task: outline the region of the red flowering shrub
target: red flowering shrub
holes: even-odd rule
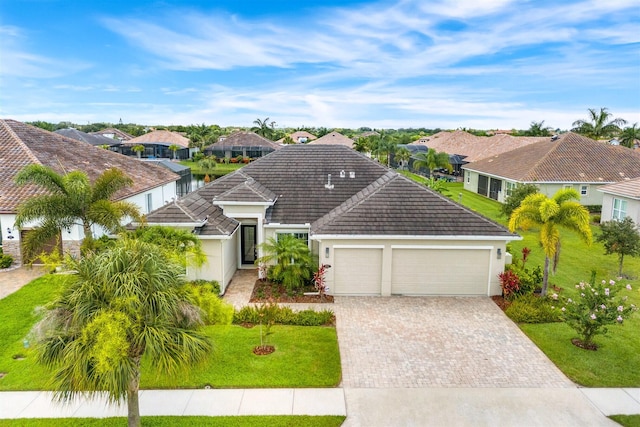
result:
[[[510,299],[519,291],[520,287],[520,280],[517,274],[510,270],[507,270],[499,274],[499,277],[504,299]]]

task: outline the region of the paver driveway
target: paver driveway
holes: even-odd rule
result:
[[[446,387],[576,387],[553,364],[488,297],[336,297],[334,307],[337,317],[337,328],[343,373],[342,386],[355,388]]]

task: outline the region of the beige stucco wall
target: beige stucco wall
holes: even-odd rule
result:
[[[631,218],[636,224],[640,224],[640,200],[637,200],[622,196],[609,194],[609,193],[603,193],[603,199],[601,217],[601,222],[609,221],[612,219],[613,211],[613,204],[614,198],[624,200],[627,202],[626,212],[627,216]]]
[[[327,239],[319,241],[319,263],[331,265],[335,263],[334,255],[336,247],[369,248],[382,247],[382,275],[381,292],[383,296],[391,295],[392,259],[393,247],[399,247],[404,246],[413,247],[417,246],[436,249],[443,246],[453,248],[457,247],[467,249],[489,250],[491,252],[488,284],[489,295],[499,295],[501,291],[498,274],[504,271],[506,248],[506,241],[452,239],[454,240],[416,239]],[[452,274],[451,279],[455,281],[455,272],[476,268],[473,264],[465,263],[465,259],[457,259],[453,257],[452,262]],[[325,278],[330,289],[334,289],[334,272],[329,268]],[[499,248],[502,255],[499,260],[497,254]]]

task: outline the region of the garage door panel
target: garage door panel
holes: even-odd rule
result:
[[[336,248],[334,252],[335,261],[333,266],[334,270],[334,287],[333,294],[362,295],[380,295],[381,291],[382,249],[344,248]]]
[[[410,295],[486,295],[489,276],[489,250],[469,249],[400,249],[394,248],[392,256],[392,293]]]

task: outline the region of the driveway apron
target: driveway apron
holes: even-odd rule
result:
[[[342,386],[346,388],[419,388],[442,387],[523,387],[566,388],[575,386],[524,334],[488,297],[336,297],[334,306],[337,316],[337,327],[343,374]]]

